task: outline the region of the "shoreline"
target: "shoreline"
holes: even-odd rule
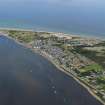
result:
[[[88,86],[87,86],[85,82],[84,84],[84,81],[79,78],[71,73],[72,72],[68,72],[64,69],[66,68],[64,68],[59,65],[55,63],[57,62],[54,62],[52,58],[51,59],[50,55],[45,52],[44,52],[40,50],[38,50],[34,48],[32,48],[32,46],[27,45],[29,44],[19,42],[18,40],[14,39],[6,34],[1,33],[3,34],[2,35],[10,39],[11,39],[16,42],[16,43],[25,47],[28,49],[29,49],[35,53],[39,54],[40,55],[49,61],[59,70],[67,75],[71,77],[78,83],[86,89],[93,97],[104,105],[105,105],[105,102],[100,99],[102,98],[99,98],[95,93],[93,88],[93,90]]]
[[[25,28],[27,29],[23,28],[10,28],[6,27],[8,28],[4,27],[6,28],[2,27],[4,28],[0,27],[0,31],[7,31],[11,30],[16,31],[23,31],[36,32],[45,32],[50,34],[62,34],[63,37],[78,37],[86,39],[92,39],[101,40],[105,41],[105,38],[101,37],[98,37],[94,35],[78,34],[67,33],[61,32],[51,31],[39,30],[41,31],[32,29]],[[59,37],[61,35],[57,36]]]
[[[11,30],[16,31],[29,31],[33,32],[34,30],[33,29],[29,29],[19,28],[4,28],[0,27],[0,31],[5,30],[6,31],[7,29],[7,31]]]
[[[32,49],[34,52],[42,56],[49,61],[59,70],[67,75],[71,77],[78,83],[86,89],[93,97],[104,105],[105,105],[105,102],[103,101],[93,92],[95,90],[90,89],[89,86],[88,87],[85,82],[84,84],[83,81],[79,78],[74,75],[70,72],[68,72],[62,67],[61,67],[52,60],[54,59],[51,59],[50,55],[45,52],[41,51],[39,51],[42,53],[38,53],[40,52],[34,50],[35,49]]]

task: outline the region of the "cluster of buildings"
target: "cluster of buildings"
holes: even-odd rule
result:
[[[99,40],[85,39],[80,38],[64,37],[64,35],[60,33],[59,38],[57,33],[57,35],[53,35],[55,37],[52,37],[52,35],[49,37],[47,36],[44,40],[43,38],[35,39],[33,43],[33,48],[40,50],[48,54],[50,58],[57,62],[60,66],[62,66],[67,70],[72,73],[74,73],[74,75],[76,75],[81,71],[79,71],[81,67],[86,67],[84,66],[90,65],[94,62],[89,59],[86,57],[80,54],[75,52],[75,53],[71,51],[67,51],[65,52],[61,47],[56,45],[57,43],[58,45],[58,42],[62,44],[62,45],[73,46],[71,47],[76,46],[82,46],[87,47],[87,46],[89,47],[94,46],[94,45],[99,43]],[[84,79],[89,80],[87,81],[92,80],[90,81],[93,86],[97,88],[98,84],[97,86],[96,77],[97,79],[100,75],[102,75],[100,76],[105,75],[105,72],[100,74],[94,73],[92,72],[89,76],[85,76]],[[105,93],[104,90],[100,90],[100,94],[104,97],[105,97]]]
[[[59,39],[57,40],[64,40],[68,45],[73,46],[92,46],[101,42],[99,39],[83,38],[84,37],[82,37],[71,35],[66,34],[62,33],[53,33],[50,35],[55,36]]]
[[[81,54],[75,53],[75,54],[69,51],[67,52],[69,53],[65,53],[65,52],[61,47],[57,46],[56,47],[56,43],[60,40],[66,40],[64,39],[57,39],[57,41],[55,41],[50,38],[50,39],[43,40],[39,39],[40,40],[36,39],[33,44],[34,48],[41,49],[41,51],[45,52],[51,56],[51,57],[59,62],[59,64],[69,68],[69,69],[74,68],[74,69],[78,68],[77,69],[83,66],[87,65],[91,63],[91,61],[85,57],[80,55]],[[67,42],[66,43],[67,45]]]

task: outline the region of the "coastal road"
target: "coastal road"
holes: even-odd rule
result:
[[[4,36],[0,36],[0,105],[103,105],[98,101],[83,87],[79,84],[71,77],[70,77],[63,73],[47,60],[41,56],[32,52],[32,51],[16,43],[12,40],[7,38]]]

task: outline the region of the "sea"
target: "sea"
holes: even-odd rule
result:
[[[59,70],[49,61],[43,57],[22,46],[18,44],[14,41],[4,36],[0,36],[0,105],[103,105],[95,98],[82,86],[71,77],[63,73]],[[101,37],[105,37],[104,32],[105,34],[105,6],[104,8],[105,1],[103,0],[97,1],[99,0],[0,0],[0,28],[15,28],[28,29],[32,29],[36,31],[49,31],[69,33],[76,34],[88,35],[92,35]]]
[[[102,103],[100,102],[95,98],[81,85],[71,77],[67,75],[59,70],[49,61],[43,57],[36,53],[35,53],[29,49],[18,44],[14,41],[3,36],[0,36],[0,105],[102,105]]]
[[[0,27],[3,28],[17,28],[28,29],[32,29],[36,31],[47,31],[60,32],[79,35],[89,36],[93,36],[105,38],[105,0],[0,0]]]

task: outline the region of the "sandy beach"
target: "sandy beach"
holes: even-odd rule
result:
[[[101,37],[99,37],[92,35],[87,35],[83,34],[85,35],[77,34],[66,33],[60,32],[56,32],[52,31],[54,32],[50,31],[46,31],[42,30],[44,31],[40,30],[41,31],[32,29],[18,28],[4,28],[0,27],[0,32],[4,31],[8,30],[7,31],[11,30],[18,31],[23,31],[36,32],[43,32],[52,34],[58,37],[66,37],[70,39],[72,37],[79,37],[83,39],[90,39],[95,40],[93,39],[100,40],[105,40],[105,38]],[[99,34],[99,36],[100,36],[100,35]]]

